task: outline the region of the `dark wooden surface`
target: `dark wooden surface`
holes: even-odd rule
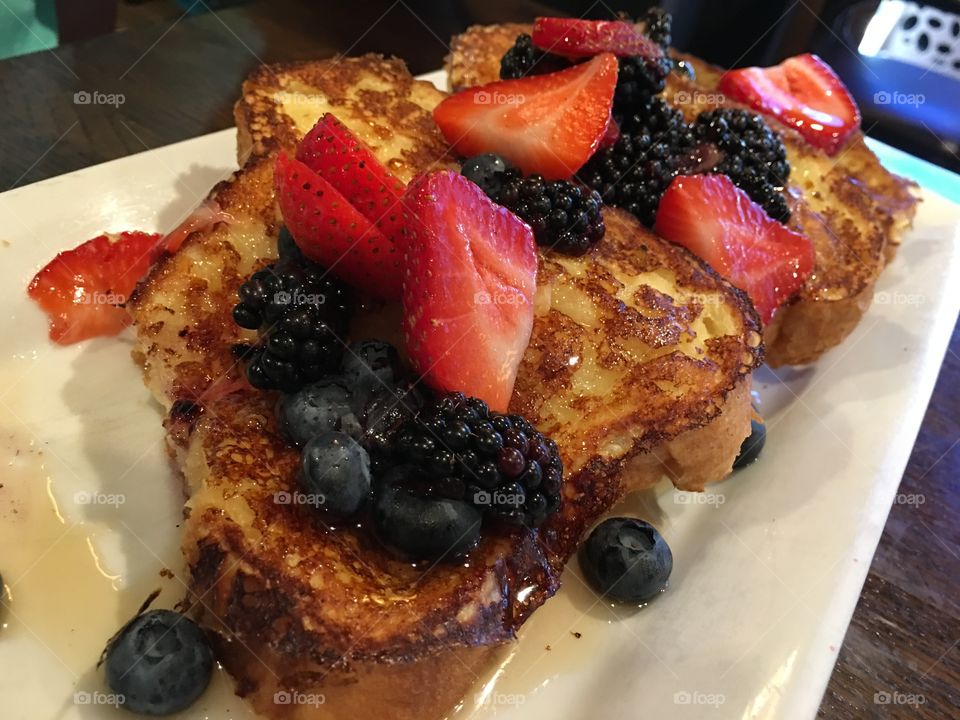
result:
[[[46,52],[0,62],[0,159],[0,191],[230,126],[232,105],[243,77],[258,63],[320,58],[338,52],[380,52],[405,58],[415,73],[439,68],[450,35],[471,23],[526,19],[534,6],[493,1],[438,4],[428,11],[416,2],[398,3],[358,0],[318,12],[310,3],[281,0],[126,31]],[[820,718],[960,718],[960,448],[960,331],[955,333],[903,481],[900,494],[908,501],[894,505],[820,711]],[[125,102],[116,106],[75,104],[74,92],[122,94]]]

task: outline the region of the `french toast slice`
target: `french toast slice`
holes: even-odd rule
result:
[[[763,329],[767,363],[773,367],[813,362],[825,351],[843,341],[859,322],[872,301],[875,282],[887,262],[892,258],[905,230],[911,225],[917,202],[909,182],[885,170],[860,133],[851,138],[837,157],[831,157],[807,143],[799,134],[779,124],[772,123],[784,141],[791,169],[789,187],[794,211],[789,225],[812,239],[816,253],[815,270],[801,291],[775,315],[774,320]],[[453,38],[447,64],[450,86],[455,90],[499,80],[500,57],[512,46],[518,34],[531,32],[531,25],[512,23],[474,27]],[[675,54],[693,67],[697,79],[691,80],[671,72],[663,98],[683,112],[689,122],[701,112],[718,107],[741,107],[715,90],[724,70],[688,55]]]
[[[324,111],[333,112],[406,182],[420,171],[452,164],[428,111],[443,95],[413,80],[399,61],[369,56],[257,70],[245,85],[237,110],[242,170],[214,189],[208,201],[221,221],[190,236],[178,252],[157,263],[129,303],[137,335],[136,359],[143,364],[148,385],[166,410],[169,449],[183,475],[188,498],[183,543],[195,609],[223,644],[221,659],[258,711],[270,717],[323,718],[353,715],[416,718],[443,717],[483,673],[497,649],[558,587],[560,573],[585,530],[628,490],[649,485],[668,473],[679,486],[695,490],[726,475],[750,425],[749,377],[762,355],[758,319],[747,298],[689,253],[655,237],[624,212],[606,210],[607,237],[591,253],[576,259],[547,253],[542,257],[532,341],[522,363],[511,405],[557,441],[567,471],[562,508],[539,529],[489,530],[465,563],[418,566],[395,558],[359,523],[329,528],[311,509],[290,501],[297,487],[298,452],[280,438],[273,410],[276,394],[252,390],[242,379],[233,347],[252,338],[230,318],[238,285],[255,269],[274,258],[279,221],[273,198],[272,175],[276,151],[290,148]],[[371,305],[359,324],[397,328],[398,309]],[[315,116],[289,112],[290,91],[310,96]],[[289,703],[286,693],[324,698],[322,703]],[[623,468],[640,456],[649,458],[628,475]]]

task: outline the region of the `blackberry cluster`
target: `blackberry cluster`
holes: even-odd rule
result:
[[[538,526],[560,507],[563,466],[555,443],[541,434],[521,415],[506,415],[491,411],[481,400],[455,393],[429,403],[416,418],[403,424],[396,432],[394,443],[395,462],[416,468],[416,487],[407,488],[417,494],[465,501],[487,516],[513,524]]]
[[[644,26],[644,34],[659,45],[666,51],[672,43],[672,15],[659,7],[652,7],[647,10],[643,18]]]
[[[599,193],[604,203],[626,209],[648,226],[652,226],[660,199],[674,177],[690,168],[696,162],[697,138],[680,111],[671,108],[661,98],[648,98],[641,107],[623,122],[620,137],[614,145],[595,154],[578,175],[585,184]]]
[[[652,58],[640,56],[627,56],[619,58],[619,72],[613,100],[613,113],[618,122],[625,118],[642,111],[651,98],[663,92],[667,76],[673,66],[673,61],[667,57]]]
[[[351,305],[347,290],[322,268],[302,258],[287,256],[253,274],[238,290],[239,302],[233,309],[233,318],[240,327],[259,331],[259,344],[245,353],[248,362],[246,371],[249,382],[256,388],[293,391],[336,370],[340,365],[343,345],[339,338],[345,336]]]
[[[504,55],[501,60],[500,71],[500,78],[505,80],[520,78],[530,75],[545,74],[566,68],[570,65],[569,61],[559,56],[545,52],[535,47],[529,34],[520,34],[514,44]]]
[[[785,223],[789,218],[790,211],[782,191],[791,171],[782,142],[759,115],[740,109],[722,108],[702,113],[696,120],[695,131],[702,142],[714,144],[724,157],[712,170],[728,175],[733,182],[744,190],[774,219]]]
[[[526,178],[515,176],[505,181],[494,200],[509,209],[530,226],[539,245],[551,247],[562,253],[580,256],[603,237],[606,228],[601,214],[602,200],[596,191],[568,181],[546,181],[539,175],[532,175]]]

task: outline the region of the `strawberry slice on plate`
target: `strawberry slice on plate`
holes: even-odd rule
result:
[[[779,65],[768,68],[749,67],[726,72],[721,79],[718,88],[720,92],[761,112],[776,117],[784,124],[796,130],[811,144],[824,150],[831,155],[835,155],[853,132],[860,126],[861,116],[857,105],[844,84],[828,64],[814,54],[802,54],[788,59]]]
[[[779,306],[801,288],[814,267],[814,250],[811,241],[771,218],[725,175],[698,175],[676,177],[660,200],[654,228],[657,234],[688,249],[712,266],[718,273],[749,295],[763,322],[768,323]]]
[[[161,235],[141,232],[123,232],[118,234],[104,234],[90,240],[73,249],[59,253],[35,275],[28,287],[28,295],[39,304],[50,320],[49,337],[56,343],[66,345],[94,337],[115,335],[130,323],[130,318],[123,306],[139,281],[147,272],[160,250]]]
[[[511,212],[491,201],[478,186],[453,171],[436,171],[412,181],[404,201],[410,213],[403,285],[404,332],[408,354],[414,367],[431,387],[446,391],[459,391],[485,400],[493,410],[506,411],[511,396],[518,368],[532,331],[537,264],[536,246],[531,229]]]
[[[401,284],[400,257],[392,240],[387,237],[331,184],[300,161],[281,153],[277,159],[274,179],[277,200],[287,228],[304,255],[323,266],[360,290],[376,297],[390,299],[399,297]]]
[[[370,148],[331,113],[326,113],[303,139],[297,149],[296,158],[338,190],[367,220],[376,225],[385,236],[393,239],[399,235],[403,220],[399,202],[405,190],[404,184],[380,163]]]
[[[581,58],[590,57],[606,52],[621,56],[661,57],[664,51],[659,45],[638,30],[634,24],[626,21],[606,21],[550,17],[539,17],[535,19],[532,34],[532,42],[536,47],[548,52],[570,58]]]
[[[462,91],[444,100],[434,110],[434,118],[448,142],[464,157],[490,152],[497,153],[527,174],[538,173],[550,180],[570,178],[598,148],[607,131],[618,72],[617,58],[609,53],[603,53],[588,61],[558,72],[496,82]]]

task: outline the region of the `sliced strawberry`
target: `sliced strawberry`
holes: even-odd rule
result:
[[[219,222],[230,222],[232,218],[226,213],[221,210],[219,204],[215,201],[208,199],[202,203],[173,230],[163,237],[160,243],[160,248],[168,254],[173,254],[177,252],[185,240],[192,234],[206,230]]]
[[[277,200],[286,225],[298,246],[306,256],[322,265],[355,287],[371,295],[386,299],[399,298],[401,283],[400,259],[393,242],[385,236],[335,188],[303,163],[282,153],[277,159],[274,178]]]
[[[611,116],[604,134],[598,146],[598,149],[605,149],[613,147],[619,139],[621,135],[621,131],[619,126],[615,119]]]
[[[843,83],[829,65],[813,54],[802,54],[788,59],[779,65],[768,68],[752,67],[729,71],[723,75],[718,86],[719,91],[761,112],[776,117],[784,124],[797,130],[808,142],[832,155],[836,153],[854,131],[860,126],[861,116],[856,103]]]
[[[359,139],[340,121],[332,114],[326,113],[300,143],[295,157],[332,185],[368,220],[374,223],[388,239],[398,237],[402,223],[402,214],[399,207],[399,201],[405,189],[404,184],[381,164],[369,147]]]
[[[404,203],[411,215],[406,249],[403,288],[404,330],[408,354],[414,367],[431,387],[448,391],[460,391],[485,400],[494,410],[505,411],[510,399],[519,364],[531,336],[537,263],[536,245],[531,229],[512,213],[491,201],[476,185],[453,171],[438,171],[422,176],[410,184]]]
[[[660,236],[683,246],[704,260],[733,284],[748,293],[764,323],[769,322],[777,308],[793,295],[802,286],[814,268],[814,250],[810,240],[772,219],[725,175],[697,175],[676,177],[663,195],[658,208],[654,229]]]
[[[589,61],[558,72],[496,82],[462,91],[446,99],[435,108],[434,117],[445,137],[460,154],[468,157],[488,152],[495,152],[523,170],[525,174],[539,173],[548,179],[562,179],[571,177],[597,149],[607,129],[618,70],[617,60],[612,54],[604,53]]]
[[[122,306],[140,278],[146,274],[158,251],[161,235],[139,232],[124,232],[119,234],[104,234],[90,240],[71,250],[62,252],[35,275],[28,287],[28,295],[38,303],[50,319],[49,337],[56,343],[66,345],[93,337],[115,335],[129,324],[130,318]]]
[[[532,34],[532,41],[535,46],[545,51],[570,58],[579,58],[590,57],[606,52],[621,56],[661,57],[664,49],[638,30],[634,24],[624,21],[605,21],[550,17],[540,17],[535,19]]]

